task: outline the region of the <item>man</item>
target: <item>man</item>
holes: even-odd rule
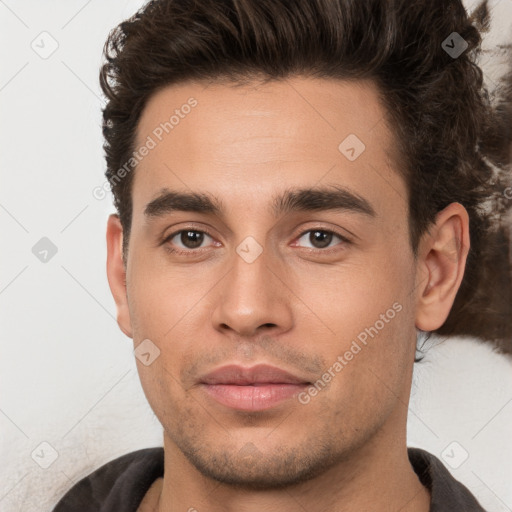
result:
[[[459,1],[440,2],[317,0],[155,0],[110,33],[100,80],[108,102],[103,113],[107,172],[118,214],[109,216],[107,272],[121,330],[133,340],[143,390],[164,431],[164,447],[139,450],[108,463],[77,484],[62,499],[54,511],[339,511],[483,511],[475,498],[431,453],[406,447],[406,421],[418,332],[437,332],[458,312],[452,308],[460,288],[468,301],[479,281],[479,265],[489,221],[480,208],[491,193],[486,184],[492,175],[480,141],[491,124],[478,69],[473,62],[481,37]]]

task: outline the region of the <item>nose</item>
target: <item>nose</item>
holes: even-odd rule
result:
[[[293,321],[291,299],[293,295],[286,281],[278,270],[274,270],[275,265],[270,266],[269,256],[264,250],[254,261],[248,262],[236,253],[233,259],[233,267],[226,277],[221,281],[212,317],[215,329],[225,331],[234,331],[239,336],[249,337],[257,335],[262,331],[268,331],[272,330],[274,335],[288,330],[292,327]]]

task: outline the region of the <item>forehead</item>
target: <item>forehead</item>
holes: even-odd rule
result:
[[[165,188],[212,192],[220,197],[227,197],[249,208],[252,200],[275,196],[276,187],[311,186],[324,181],[340,184],[383,205],[392,195],[405,206],[406,189],[396,170],[393,138],[385,119],[385,111],[379,99],[379,90],[369,81],[345,81],[305,78],[294,78],[262,84],[256,82],[244,85],[228,83],[184,83],[163,88],[150,98],[141,116],[137,129],[135,147],[152,146],[136,167],[133,186],[133,204],[134,216],[143,211],[145,205]]]

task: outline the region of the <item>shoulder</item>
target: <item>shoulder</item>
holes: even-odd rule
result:
[[[455,479],[441,461],[434,455],[422,449],[409,447],[408,450],[409,459],[421,483],[430,490],[431,496],[431,512],[450,512],[454,510],[463,510],[466,512],[486,512],[466,486]]]
[[[163,476],[164,464],[164,451],[162,447],[140,449],[119,457],[103,465],[77,483],[63,496],[52,512],[69,512],[79,510],[83,512],[135,511],[149,488],[158,477]]]

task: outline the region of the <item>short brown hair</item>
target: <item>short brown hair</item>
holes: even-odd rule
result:
[[[105,62],[100,71],[100,84],[108,100],[103,112],[103,129],[107,167],[106,176],[112,186],[114,201],[123,229],[123,256],[127,255],[132,215],[131,190],[134,172],[115,182],[116,172],[128,162],[134,150],[134,138],[139,118],[149,98],[160,88],[189,80],[198,81],[223,80],[236,83],[285,79],[294,75],[347,80],[372,79],[377,85],[393,131],[400,159],[396,167],[407,184],[411,248],[416,253],[418,241],[434,220],[437,213],[452,202],[460,202],[469,212],[471,244],[464,279],[449,317],[437,333],[474,335],[490,339],[512,336],[507,316],[512,312],[499,301],[511,303],[508,258],[508,234],[492,220],[505,206],[495,199],[503,188],[499,174],[508,164],[503,157],[505,122],[499,123],[483,84],[482,71],[475,63],[481,40],[478,24],[483,27],[487,11],[483,1],[474,18],[469,17],[460,0],[433,2],[429,0],[196,0],[152,0],[110,33],[104,49]],[[468,47],[457,57],[447,51],[446,40],[453,46],[454,37]],[[484,288],[491,278],[498,282],[507,296],[497,297],[496,291]],[[501,258],[506,276],[492,277],[497,255]]]

